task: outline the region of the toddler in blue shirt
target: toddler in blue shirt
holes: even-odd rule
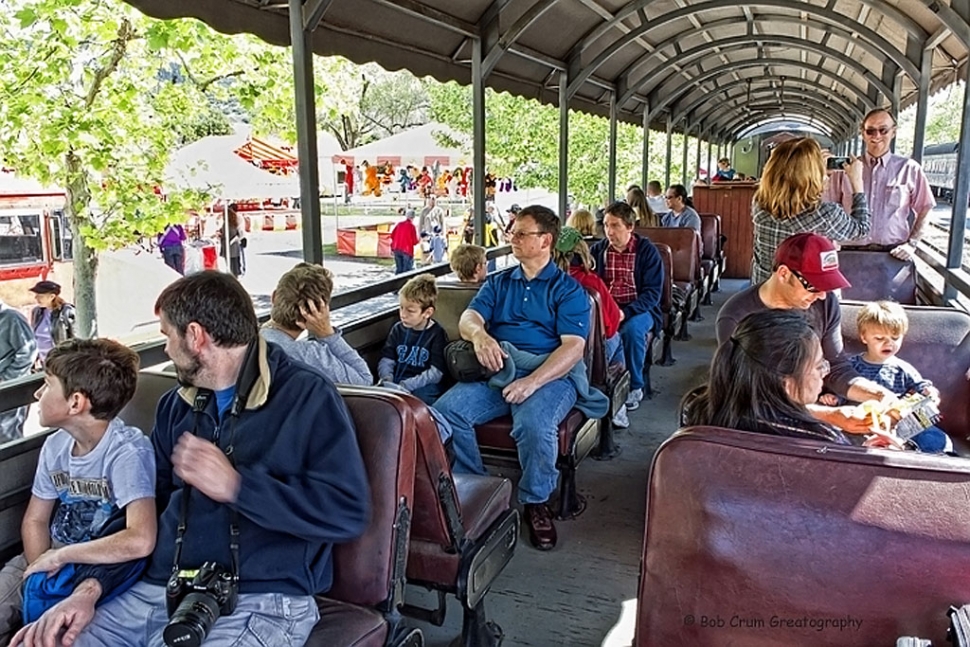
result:
[[[897,356],[908,328],[908,317],[900,304],[888,301],[879,301],[866,304],[857,315],[857,327],[861,341],[866,345],[867,351],[850,357],[850,363],[861,376],[877,383],[898,396],[903,396],[909,393],[919,393],[939,401],[939,392],[930,381],[923,378],[917,369]],[[920,451],[930,453],[953,453],[952,442],[945,432],[934,425],[909,439]]]

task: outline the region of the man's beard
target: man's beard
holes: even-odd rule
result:
[[[194,354],[187,348],[183,347],[182,350],[189,359],[187,364],[181,365],[173,360],[176,370],[178,381],[185,386],[195,386],[194,380],[202,370],[202,364],[198,354]]]

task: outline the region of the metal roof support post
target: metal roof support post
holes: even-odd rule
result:
[[[956,171],[947,259],[947,269],[959,269],[962,264],[968,199],[970,201],[970,157],[967,153],[970,149],[970,128],[967,121],[970,116],[970,77],[970,66],[965,74],[965,91],[958,151],[957,167]],[[955,298],[956,292],[947,275],[944,296],[947,300]]]
[[[893,95],[891,99],[890,106],[891,113],[894,120],[899,120],[900,104],[900,96],[902,92],[902,74],[896,74],[893,86]],[[894,137],[890,143],[890,151],[895,154],[896,151],[896,143],[897,139]]]
[[[685,122],[683,135],[682,156],[682,163],[681,184],[686,186],[688,183],[688,144],[689,137],[688,130]]]
[[[610,203],[614,202],[616,195],[617,171],[617,145],[618,123],[618,115],[617,94],[615,90],[610,93],[610,114],[608,168],[608,198]]]
[[[671,185],[671,175],[670,170],[672,159],[672,142],[673,124],[672,117],[668,112],[666,124],[666,158],[664,190]]]
[[[483,73],[483,45],[480,38],[474,38],[472,42],[472,63],[471,68],[473,135],[473,155],[472,159],[473,175],[473,218],[476,244],[485,245],[485,226],[484,222],[485,208],[485,118],[486,114],[485,105],[485,85]]]
[[[308,263],[323,264],[323,244],[320,202],[315,113],[315,102],[312,51],[312,32],[304,29],[303,5],[302,0],[289,0],[289,20],[294,73],[295,100],[302,225],[302,241],[304,258]]]
[[[714,179],[710,171],[712,167],[712,142],[710,134],[707,140],[707,152],[706,167],[708,170],[708,180],[710,181]],[[716,161],[714,165],[716,167]]]
[[[921,163],[923,151],[925,144],[925,132],[928,113],[928,106],[929,88],[932,72],[933,49],[924,49],[922,54],[921,69],[921,74],[919,79],[918,90],[917,108],[914,129],[913,150],[911,156],[914,160]]]
[[[641,187],[645,192],[649,179],[649,159],[650,137],[650,114],[647,106],[645,104],[643,116],[643,133],[642,156],[641,181]]]
[[[701,166],[701,134],[698,130],[696,141],[696,166],[698,170],[694,171],[699,175],[699,170]],[[707,169],[706,165],[704,169]]]
[[[559,89],[560,128],[559,137],[559,218],[565,222],[568,208],[568,146],[569,124],[568,99],[568,75],[567,70],[560,71]]]

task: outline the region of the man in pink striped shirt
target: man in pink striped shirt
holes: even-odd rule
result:
[[[844,244],[844,249],[858,248],[890,251],[898,259],[909,260],[921,236],[926,217],[936,203],[928,182],[919,163],[911,159],[890,152],[890,145],[896,134],[896,121],[886,109],[874,109],[865,116],[861,130],[866,149],[864,156],[863,184],[872,218],[871,232],[867,237]],[[843,173],[838,171],[831,174],[822,200],[851,205],[851,187]]]

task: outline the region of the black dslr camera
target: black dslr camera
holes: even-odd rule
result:
[[[236,607],[238,598],[238,579],[228,570],[214,562],[207,562],[198,570],[183,570],[173,573],[166,587],[166,602],[170,620],[163,633],[164,642],[169,647],[199,647],[219,616],[232,614]]]

